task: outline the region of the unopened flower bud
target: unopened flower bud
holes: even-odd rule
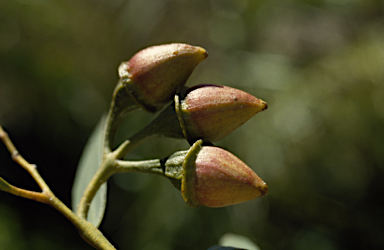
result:
[[[189,142],[193,142],[199,139],[210,142],[215,142],[225,137],[248,120],[257,113],[267,108],[267,103],[243,91],[229,87],[216,85],[200,85],[190,89],[183,100],[176,104],[176,110],[185,136]]]
[[[173,100],[173,96],[178,88],[184,84],[196,66],[207,57],[207,53],[203,48],[186,44],[174,43],[149,47],[140,51],[136,54],[127,62],[123,62],[119,68],[119,75],[123,82],[127,90],[142,107],[151,112],[155,112],[162,108],[164,104],[168,103],[169,101]]]
[[[201,140],[199,140],[190,149],[183,163],[183,175],[181,187],[182,195],[187,204],[193,207],[201,205],[209,207],[221,207],[241,203],[267,194],[269,188],[264,181],[250,168],[238,158],[229,152],[221,148],[209,146],[201,147]]]

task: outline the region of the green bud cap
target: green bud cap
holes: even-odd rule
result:
[[[243,91],[229,87],[217,85],[200,85],[192,88],[188,91],[184,99],[179,102],[176,106],[176,110],[185,136],[189,142],[193,142],[199,139],[209,142],[214,142],[224,138],[237,128],[243,124],[257,113],[267,108],[267,103]]]
[[[140,51],[136,54],[127,62],[123,62],[119,68],[119,75],[123,82],[127,90],[142,107],[148,111],[155,112],[161,109],[163,105],[172,100],[175,93],[179,87],[184,85],[190,75],[196,66],[208,56],[207,52],[203,48],[186,44],[176,43],[168,44],[149,47]]]
[[[268,191],[268,187],[264,181],[250,168],[238,158],[229,152],[221,148],[209,146],[201,146],[202,141],[198,140],[191,148],[187,155],[183,164],[183,176],[181,189],[182,195],[187,204],[193,207],[201,205],[209,207],[222,207],[240,203],[254,199],[258,197],[266,195]]]

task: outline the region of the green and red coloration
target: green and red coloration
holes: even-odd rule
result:
[[[257,113],[267,108],[267,103],[243,91],[229,87],[217,85],[200,85],[192,88],[188,91],[185,97],[180,103],[176,105],[176,110],[185,136],[189,142],[193,142],[199,139],[209,142],[215,142],[225,137],[252,117]]]
[[[173,100],[173,96],[179,87],[184,85],[190,75],[196,66],[208,56],[207,52],[203,48],[186,44],[174,43],[149,47],[140,51],[136,54],[127,62],[123,62],[119,68],[119,75],[126,89],[141,106],[148,111],[155,112],[161,109],[163,105]]]
[[[208,146],[201,147],[201,139],[191,147],[183,163],[183,174],[181,190],[184,199],[190,206],[195,207],[200,205],[210,207],[222,207],[236,204],[251,200],[267,194],[268,190],[267,184],[250,168],[238,158],[231,153],[221,148]]]

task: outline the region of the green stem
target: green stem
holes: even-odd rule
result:
[[[164,175],[164,172],[162,164],[160,159],[153,159],[155,160],[137,161],[130,161],[116,160],[115,168],[115,172],[118,173],[132,172],[143,173],[155,174]]]
[[[48,199],[46,195],[42,192],[37,192],[19,188],[10,184],[0,177],[0,190],[17,196],[33,200],[43,203],[48,203]]]
[[[138,133],[134,135],[127,140],[122,143],[114,152],[116,159],[122,159],[126,156],[133,150],[147,141],[156,138],[161,137],[161,135],[152,133],[151,132],[146,130],[143,130]]]
[[[123,159],[127,155],[134,149],[150,139],[162,137],[168,137],[173,138],[184,139],[184,136],[180,126],[180,122],[179,122],[174,106],[174,102],[165,109],[149,124],[130,138],[120,145],[114,152],[116,156],[116,159]]]
[[[116,86],[113,95],[111,104],[106,121],[104,139],[104,149],[105,153],[110,153],[114,146],[114,140],[118,127],[127,115],[136,110],[140,108],[137,104],[127,92],[125,88],[120,80]]]
[[[117,250],[105,237],[98,229],[89,222],[85,220],[78,217],[66,206],[51,192],[49,192],[49,204],[64,215],[68,219],[72,222],[73,225],[77,228],[84,239],[95,248],[99,250]]]
[[[93,177],[86,189],[79,204],[77,212],[77,216],[85,220],[87,219],[87,215],[92,201],[97,192],[103,183],[104,183],[108,180],[110,176],[116,173],[131,172],[148,173],[155,174],[164,175],[163,169],[161,163],[159,159],[154,160],[138,161],[131,161],[115,160],[115,156],[113,154],[109,154],[105,157],[101,166]]]
[[[134,149],[148,140],[159,137],[163,137],[184,138],[183,134],[180,128],[180,123],[176,114],[173,103],[160,113],[152,122],[130,138],[122,143],[118,148],[111,152],[113,145],[113,140],[118,127],[127,114],[138,107],[135,102],[129,95],[120,80],[113,94],[113,100],[108,115],[105,128],[104,137],[104,157],[103,162],[84,192],[77,211],[77,215],[86,220],[91,202],[102,184],[106,182],[111,175],[120,171],[126,172],[145,171],[140,167],[149,163],[137,162],[131,162],[128,167],[124,170],[118,167],[117,160],[122,159]],[[147,172],[161,174],[161,171],[152,169]],[[138,164],[137,168],[134,164]]]
[[[104,143],[103,162],[95,174],[85,190],[78,206],[77,214],[80,218],[87,219],[91,202],[99,189],[108,179],[114,172],[113,166],[119,149],[115,152],[111,152],[114,146],[114,139],[118,128],[121,123],[128,114],[136,110],[140,107],[127,92],[120,79],[114,90],[110,108],[108,112],[104,129]],[[124,142],[119,148],[123,146],[128,143]]]

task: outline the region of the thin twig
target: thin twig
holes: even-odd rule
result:
[[[14,186],[5,181],[3,178],[0,178],[0,190],[19,196],[37,201],[49,204],[61,213],[72,222],[86,241],[95,248],[99,250],[116,250],[113,246],[96,227],[89,222],[78,217],[64,204],[55,196],[46,183],[37,171],[36,165],[31,164],[22,157],[1,125],[0,127],[0,138],[10,153],[13,160],[25,169],[33,178],[43,191],[41,192],[36,192],[23,189]]]
[[[26,170],[33,178],[39,186],[43,192],[46,191],[50,190],[49,188],[38,172],[35,164],[31,164],[24,159],[14,145],[8,135],[0,125],[0,138],[3,142],[4,144],[7,148],[11,155],[12,159],[13,160]]]

